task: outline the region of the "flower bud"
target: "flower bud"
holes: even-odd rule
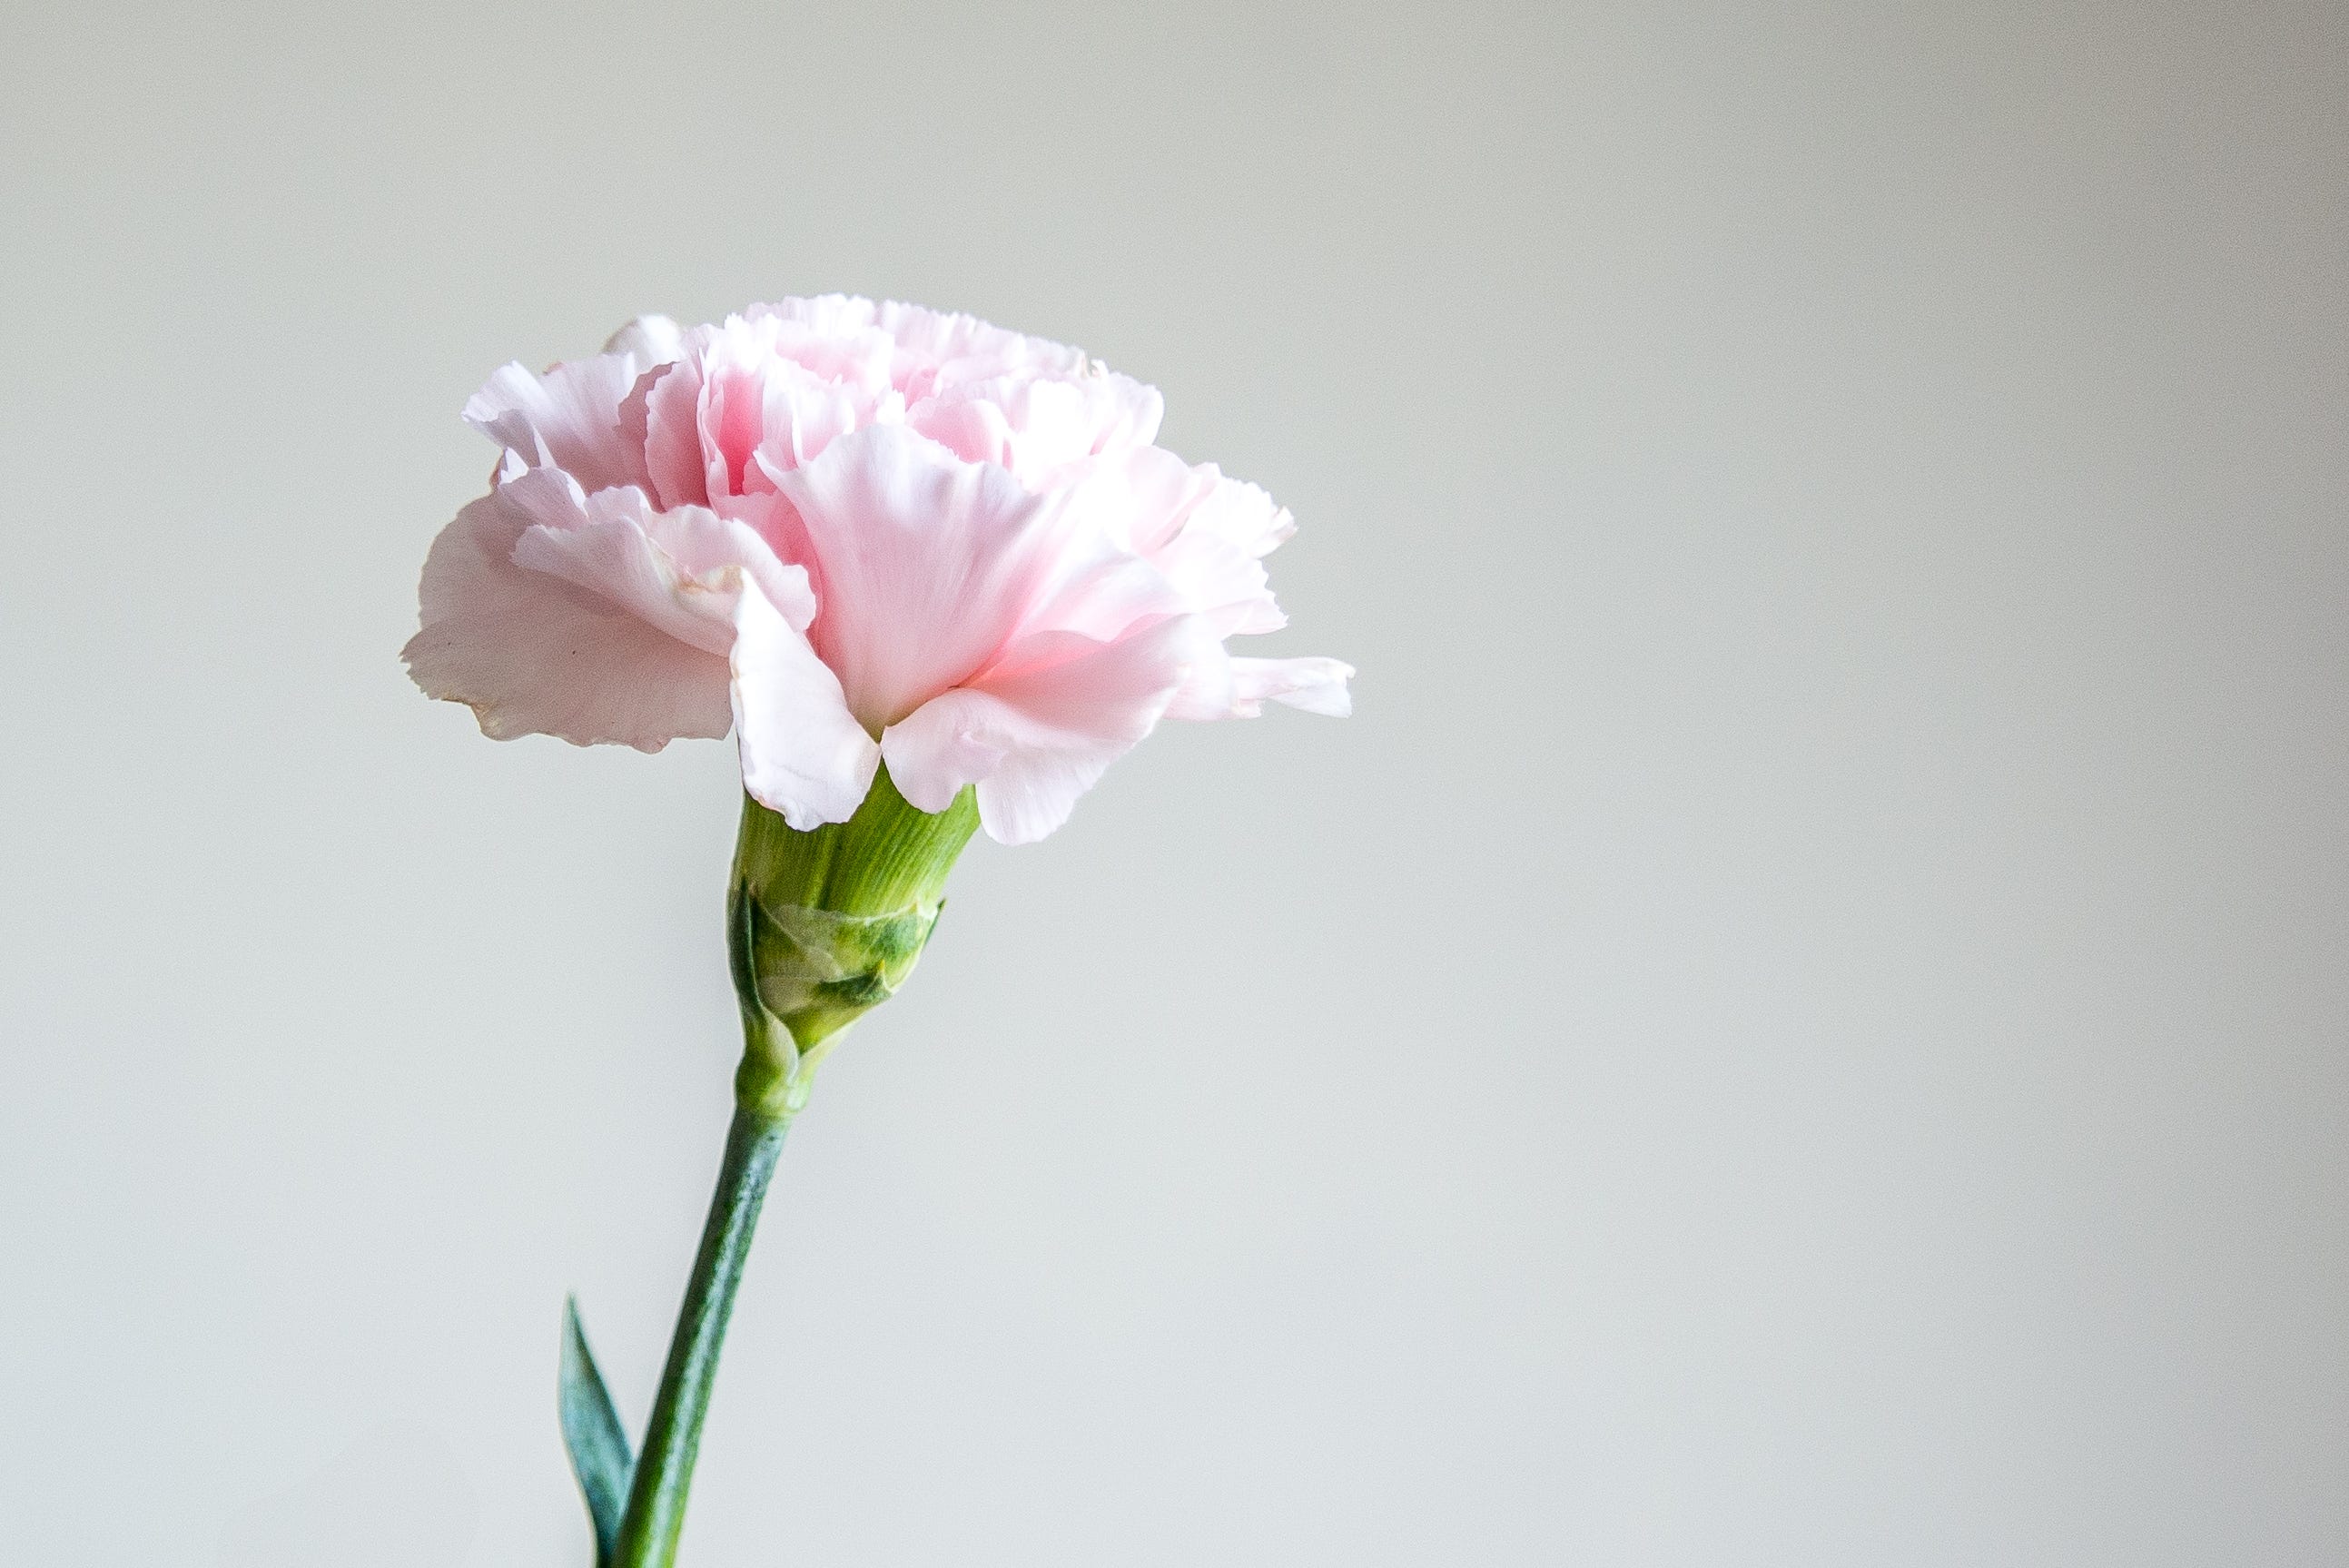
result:
[[[736,1083],[740,1103],[780,1117],[795,1113],[805,1101],[814,1068],[850,1023],[894,994],[912,971],[943,907],[946,878],[979,822],[973,790],[967,787],[942,813],[924,813],[905,800],[883,768],[851,820],[802,832],[746,794],[729,903],[730,964],[745,1025],[746,1052]]]

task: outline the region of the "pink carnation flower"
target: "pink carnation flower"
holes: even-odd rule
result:
[[[533,733],[657,750],[674,738],[738,735],[746,789],[802,830],[853,815],[884,761],[907,801],[936,812],[974,783],[982,824],[999,841],[1029,842],[1053,831],[1108,765],[1167,717],[1254,716],[1266,699],[1334,716],[1348,712],[1350,667],[1332,659],[1235,657],[1224,640],[1283,625],[1261,561],[1294,527],[1264,491],[1155,447],[1161,396],[1066,346],[917,307],[828,295],[788,300],[685,332],[659,316],[631,323],[596,356],[536,375],[509,364],[471,400],[464,417],[505,449],[489,493],[465,508],[434,542],[421,579],[421,627],[404,655],[427,694],[469,704],[494,738]]]

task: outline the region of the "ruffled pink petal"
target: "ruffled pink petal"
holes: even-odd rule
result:
[[[738,571],[757,584],[768,601],[796,630],[804,631],[817,614],[817,601],[805,569],[781,561],[767,543],[763,528],[740,519],[688,507],[668,512],[646,514],[643,521],[648,539],[688,580],[687,590],[728,593],[737,585],[726,580],[729,573]]]
[[[774,474],[814,461],[833,440],[858,428],[878,423],[902,423],[904,418],[903,399],[892,387],[875,394],[845,383],[822,381],[795,361],[782,360],[766,386],[765,437],[753,457],[762,474],[762,487],[772,489]]]
[[[1076,374],[1086,363],[1081,352],[1064,345],[1001,329],[968,315],[942,313],[897,302],[886,302],[874,308],[874,323],[895,341],[892,380],[911,406],[939,388],[1022,371],[1060,377]]]
[[[1266,633],[1281,629],[1288,623],[1271,593],[1268,574],[1261,562],[1210,536],[1186,531],[1149,559],[1195,612],[1206,616],[1222,635]]]
[[[714,497],[739,496],[769,481],[751,459],[765,438],[772,374],[770,364],[754,359],[744,362],[719,361],[704,366],[699,421],[708,490]]]
[[[839,438],[812,464],[774,476],[806,528],[823,607],[812,632],[816,651],[840,674],[852,710],[876,732],[988,666],[1019,632],[1032,609],[1054,599],[1069,581],[1112,560],[1107,546],[1071,535],[1064,511],[1051,499],[1030,494],[1001,468],[964,462],[944,448],[902,427],[878,426]]]
[[[637,482],[640,465],[622,436],[620,408],[645,368],[632,353],[623,352],[563,364],[538,377],[512,362],[498,370],[468,402],[462,414],[466,420],[533,467],[557,467],[568,472],[587,490]]]
[[[1156,389],[1115,374],[1090,368],[1068,379],[1008,376],[942,387],[907,411],[906,422],[970,461],[994,462],[1008,469],[1034,490],[1059,482],[1075,464],[1103,454],[1149,446],[1163,415],[1163,399]]]
[[[1294,531],[1288,513],[1257,487],[1228,479],[1213,465],[1190,466],[1163,449],[1145,447],[1107,456],[1085,467],[1071,487],[1071,506],[1099,519],[1099,527],[1156,567],[1192,612],[1206,616],[1221,635],[1273,631],[1285,624],[1260,558]]]
[[[617,743],[653,752],[675,738],[721,738],[730,723],[727,660],[701,645],[673,636],[613,600],[565,578],[517,564],[512,556],[524,533],[537,528],[574,530],[588,524],[578,486],[562,472],[541,469],[517,477],[465,508],[436,540],[424,568],[420,590],[421,628],[402,652],[411,676],[428,695],[472,707],[485,734],[499,739],[542,732],[578,744]]]
[[[633,487],[602,491],[585,500],[583,517],[534,525],[524,531],[513,549],[514,564],[560,577],[602,596],[676,638],[723,657],[734,639],[735,600],[746,577],[758,582],[769,602],[800,628],[811,622],[816,606],[803,570],[778,562],[763,539],[744,524],[692,506],[660,514],[650,512],[642,492]]]
[[[642,420],[642,465],[655,504],[661,508],[709,504],[709,465],[704,453],[700,426],[703,382],[698,349],[717,329],[705,326],[691,330],[680,357],[636,390],[628,417],[631,424]]]
[[[679,358],[656,379],[646,381],[621,415],[622,428],[641,430],[644,472],[660,505],[705,504],[723,510],[727,499],[772,490],[772,473],[813,460],[833,439],[864,425],[902,419],[904,401],[888,381],[889,343],[872,329],[845,340],[823,337],[785,315],[763,308],[686,335]]]
[[[1016,433],[1003,407],[985,399],[942,399],[931,397],[907,409],[907,426],[943,446],[966,461],[1010,467]]]
[[[843,387],[867,404],[893,390],[892,372],[895,346],[886,334],[875,328],[828,330],[819,325],[783,321],[772,338],[776,355],[805,370],[816,381]]]
[[[819,659],[804,635],[752,585],[740,594],[731,660],[732,698],[745,789],[761,803],[783,815],[792,827],[807,831],[823,823],[846,820],[866,797],[881,757],[881,748],[850,713],[838,677]]]
[[[774,346],[780,322],[738,318],[688,333],[678,364],[655,386],[647,400],[647,467],[662,488],[665,504],[678,504],[667,492],[672,488],[688,496],[697,486],[704,498],[739,495],[765,479],[750,459],[766,436],[770,383],[780,368]],[[698,480],[685,477],[688,465],[699,468]]]
[[[1097,455],[1151,446],[1156,439],[1164,416],[1164,396],[1157,387],[1096,366],[1078,380],[1087,403],[1083,425],[1091,433],[1092,453]]]
[[[1152,562],[1112,549],[1099,549],[1061,565],[1050,592],[1038,595],[1014,634],[1015,640],[1047,632],[1068,632],[1098,641],[1117,641],[1133,629],[1189,613],[1190,607]]]
[[[1010,652],[999,668],[978,684],[939,695],[884,733],[881,746],[895,782],[909,801],[924,810],[943,810],[964,786],[976,783],[980,820],[991,837],[1009,845],[1040,841],[1066,820],[1078,799],[1112,763],[1153,729],[1194,661],[1214,640],[1195,620],[1168,620],[1118,642],[1102,643],[1066,633],[1041,633]]]
[[[1213,481],[1184,520],[1184,535],[1214,538],[1251,559],[1260,559],[1296,534],[1293,516],[1259,487],[1222,474],[1215,464],[1204,464],[1193,471]]]

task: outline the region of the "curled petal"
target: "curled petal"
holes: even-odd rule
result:
[[[656,506],[664,508],[710,503],[698,427],[701,379],[699,368],[688,356],[647,373],[633,388],[620,416],[626,434],[639,444],[644,483]]]
[[[1156,389],[1114,373],[1100,371],[1061,379],[1008,376],[945,387],[907,411],[906,422],[969,460],[991,462],[1006,468],[1032,488],[1048,487],[1086,459],[1149,446],[1163,417],[1163,398]]]
[[[500,739],[543,732],[578,744],[618,743],[654,752],[674,738],[723,737],[730,721],[725,658],[695,643],[680,640],[598,592],[514,561],[517,544],[533,529],[585,527],[585,505],[576,486],[560,471],[538,470],[516,478],[465,508],[435,541],[420,583],[421,628],[402,653],[412,676],[428,695],[472,707],[484,733]]]
[[[871,327],[842,331],[826,330],[817,324],[782,321],[772,339],[776,355],[807,372],[812,380],[849,389],[867,403],[893,390],[891,373],[895,347],[886,334]]]
[[[730,595],[738,585],[732,574],[738,572],[757,584],[767,599],[795,630],[804,631],[816,615],[817,603],[805,569],[781,562],[765,541],[764,531],[744,521],[693,508],[683,508],[667,513],[647,513],[642,520],[648,539],[687,580],[687,591]],[[631,500],[638,500],[636,491],[622,492]]]
[[[1026,640],[984,681],[940,695],[885,732],[881,745],[894,779],[909,802],[925,810],[942,810],[966,784],[977,784],[980,820],[991,837],[1009,844],[1033,842],[1057,829],[1107,767],[1153,729],[1210,636],[1194,618],[1177,617],[1118,642],[1101,643],[1069,633],[1045,633]]]
[[[698,327],[685,335],[678,359],[647,391],[644,401],[646,469],[660,506],[709,505],[715,499],[741,493],[756,471],[750,459],[765,437],[766,373],[773,356],[774,325],[755,326],[733,317],[721,325]]]
[[[638,482],[642,462],[622,434],[621,407],[647,368],[632,352],[619,352],[556,366],[541,377],[512,362],[498,370],[464,407],[463,418],[531,467],[560,467],[588,491]]]
[[[732,697],[745,788],[759,801],[781,814],[792,828],[807,831],[823,823],[847,820],[870,789],[882,749],[849,712],[838,677],[819,659],[804,635],[751,583],[739,596],[731,661]]]
[[[1052,499],[1032,495],[999,467],[969,463],[903,427],[877,426],[834,441],[814,463],[774,476],[805,528],[823,606],[812,633],[816,650],[839,673],[852,709],[873,729],[881,729],[988,666],[1014,638],[1033,609],[1055,597],[1071,578],[1111,560],[1107,547],[1068,534],[1068,514]]]
[[[1009,418],[1000,405],[986,399],[926,399],[908,410],[907,425],[970,463],[987,462],[1010,469],[1016,435]]]
[[[750,346],[709,341],[709,328],[698,329],[686,355],[647,387],[642,399],[646,473],[662,506],[713,505],[755,488],[767,488],[763,472],[752,459],[765,438],[769,395],[767,367],[756,362]]]
[[[844,340],[816,335],[808,325],[770,312],[755,312],[686,334],[678,361],[642,388],[622,422],[641,428],[646,473],[660,505],[722,504],[728,498],[773,490],[772,472],[812,461],[835,438],[862,426],[902,418],[903,399],[888,383],[888,341],[876,332]]]
[[[1263,562],[1215,537],[1186,529],[1150,560],[1195,611],[1208,617],[1222,635],[1268,633],[1283,628],[1288,618],[1274,598]]]
[[[885,302],[874,308],[873,323],[895,341],[893,381],[911,405],[940,388],[1018,372],[1064,377],[1080,372],[1088,364],[1082,353],[1068,346],[1001,329],[968,315],[943,313],[898,302]]]
[[[814,601],[802,569],[783,565],[752,529],[697,507],[651,514],[640,491],[630,488],[602,491],[585,500],[584,513],[534,525],[523,532],[512,551],[515,564],[563,578],[605,598],[680,641],[725,657],[733,643],[736,597],[746,575],[761,583],[766,599],[802,629],[814,615]]]
[[[1192,612],[1206,615],[1222,635],[1276,631],[1287,623],[1272,596],[1261,558],[1294,531],[1290,515],[1259,488],[1225,477],[1214,465],[1191,466],[1162,449],[1146,447],[1111,455],[1086,469],[1073,485],[1071,504],[1101,514],[1103,527],[1159,570]]]

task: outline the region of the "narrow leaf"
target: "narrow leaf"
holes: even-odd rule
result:
[[[611,1562],[632,1479],[634,1461],[627,1439],[586,1339],[574,1298],[566,1298],[559,1380],[559,1413],[564,1442],[589,1512],[596,1540],[598,1568],[606,1568]]]

